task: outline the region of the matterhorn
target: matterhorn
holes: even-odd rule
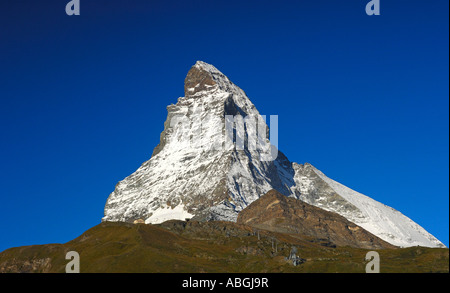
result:
[[[155,224],[174,219],[183,220],[214,221],[218,220],[236,222],[239,212],[268,192],[273,189],[285,196],[299,200],[322,209],[339,215],[392,245],[403,247],[416,246],[445,247],[442,243],[420,226],[398,211],[351,189],[329,178],[309,163],[301,164],[291,162],[277,147],[277,117],[261,115],[242,89],[229,80],[226,76],[213,66],[199,60],[189,71],[185,79],[184,87],[185,97],[179,97],[177,103],[167,106],[168,114],[160,138],[160,142],[154,149],[150,159],[142,164],[135,172],[118,183],[106,202],[103,221],[124,222],[142,222]]]

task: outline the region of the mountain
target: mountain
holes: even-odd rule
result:
[[[298,198],[305,202],[326,210],[336,213],[343,216],[347,219],[387,242],[393,245],[403,247],[417,246],[434,247],[445,247],[445,245],[416,223],[398,211],[371,198],[355,191],[329,178],[310,164],[306,163],[303,165],[293,163],[293,167],[295,171],[294,181],[296,182],[296,187],[301,196]]]
[[[273,189],[288,197],[299,199],[309,204],[340,215],[392,245],[407,247],[412,246],[445,247],[442,243],[417,224],[397,211],[330,179],[310,164],[302,165],[290,162],[286,156],[276,148],[276,119],[270,121],[271,129],[266,122],[266,117],[262,116],[244,92],[212,65],[199,61],[188,72],[184,85],[185,97],[180,97],[176,104],[167,106],[168,114],[160,138],[160,142],[155,148],[150,159],[142,164],[135,172],[117,184],[115,189],[107,199],[103,221],[159,223],[172,219],[183,220],[187,218],[204,221],[219,220],[236,222],[240,211],[269,191]]]
[[[230,222],[213,221],[205,222],[172,220],[159,224],[135,224],[120,222],[104,222],[88,230],[75,239],[63,244],[47,244],[10,248],[0,253],[0,273],[64,273],[66,265],[70,262],[65,257],[68,251],[75,251],[80,254],[80,273],[246,273],[279,273],[321,272],[364,273],[366,264],[365,257],[368,250],[351,247],[331,247],[316,238],[298,234],[278,233],[255,229],[249,226]],[[449,249],[437,248],[412,247],[400,249],[378,249],[381,261],[380,271],[384,273],[395,272],[449,272]],[[299,256],[304,259],[304,263],[295,266],[286,258],[294,246]]]
[[[235,221],[238,212],[270,190],[275,189],[287,196],[300,196],[290,189],[294,184],[294,171],[291,164],[281,152],[277,153],[275,160],[264,160],[265,155],[269,157],[271,149],[266,152],[263,145],[269,141],[266,136],[268,128],[262,117],[243,91],[213,66],[199,61],[189,71],[185,80],[185,97],[179,98],[177,103],[167,107],[168,114],[160,140],[160,144],[154,149],[151,159],[143,164],[136,172],[119,182],[106,202],[104,221],[128,221],[142,220],[148,223],[159,223],[168,219],[178,219],[193,218],[207,220],[220,220]],[[227,115],[234,117],[255,117],[259,123],[247,123],[243,129],[227,133],[225,127]],[[248,138],[259,132],[263,134],[258,142],[259,148],[248,148]],[[233,143],[227,143],[227,138],[235,142],[240,140],[244,142],[243,149],[237,149]]]
[[[253,227],[275,232],[305,235],[326,241],[339,246],[348,246],[369,249],[393,248],[395,247],[382,240],[339,215],[311,205],[297,199],[287,197],[283,195],[275,190],[271,190],[257,200],[253,202],[238,214],[237,223],[248,225]]]

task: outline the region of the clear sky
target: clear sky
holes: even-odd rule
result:
[[[183,95],[183,82],[188,69],[198,60],[213,64],[246,92],[261,114],[279,116],[279,147],[294,163],[310,162],[332,179],[401,211],[449,246],[449,61],[448,0],[381,0],[381,15],[368,17],[365,12],[366,0],[307,0],[291,1],[239,0],[215,1],[81,0],[81,15],[68,17],[65,13],[66,0],[2,0],[0,4],[0,251],[13,246],[67,242],[101,221],[105,202],[117,182],[129,175],[151,156],[166,118],[166,107]]]

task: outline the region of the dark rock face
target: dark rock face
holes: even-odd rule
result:
[[[259,199],[255,201],[239,213],[237,223],[242,224],[249,225],[253,227],[281,233],[289,233],[305,235],[326,240],[338,246],[348,246],[368,249],[393,248],[393,246],[356,225],[337,214],[326,211],[308,204],[297,199],[287,197],[275,190],[271,190]]]
[[[192,96],[199,92],[203,91],[207,91],[211,87],[213,87],[217,83],[213,80],[213,76],[211,74],[200,67],[193,66],[189,71],[185,79],[184,88],[186,98],[187,97]]]

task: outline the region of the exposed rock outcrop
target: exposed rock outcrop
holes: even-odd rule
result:
[[[339,215],[308,204],[298,199],[286,197],[275,190],[271,190],[239,213],[237,223],[242,224],[249,225],[253,227],[281,233],[292,233],[311,236],[318,239],[324,239],[338,246],[347,246],[371,249],[390,248],[394,247]]]

